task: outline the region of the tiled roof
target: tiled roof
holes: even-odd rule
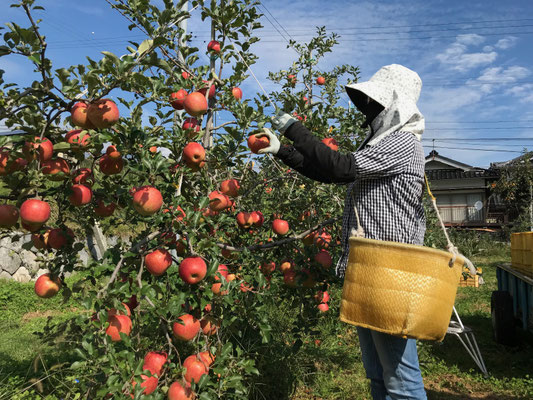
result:
[[[499,171],[492,169],[475,169],[467,171],[462,171],[458,169],[437,169],[433,170],[427,170],[426,174],[429,180],[457,179],[472,178],[495,178],[499,177]]]

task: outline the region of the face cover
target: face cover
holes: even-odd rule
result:
[[[371,129],[370,133],[359,148],[374,145],[387,136],[396,131],[405,131],[413,133],[419,141],[425,127],[424,118],[416,106],[420,93],[422,85],[421,79],[416,72],[397,64],[393,64],[383,67],[371,77],[369,81],[345,86],[347,93],[354,104],[367,118],[363,127],[370,125]]]

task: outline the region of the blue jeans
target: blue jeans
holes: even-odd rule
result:
[[[362,359],[366,372],[367,377],[371,380],[371,393],[374,400],[408,400],[427,400],[419,365],[416,343],[416,339],[406,339],[371,330],[367,328],[357,327],[362,355]]]

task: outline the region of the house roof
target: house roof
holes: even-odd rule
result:
[[[450,166],[452,168],[456,168],[460,169],[464,171],[474,169],[472,168],[475,168],[470,165],[442,156],[436,151],[434,150],[433,149],[425,159],[427,163],[432,161],[436,161]]]
[[[528,156],[530,161],[533,161],[533,152],[528,152],[508,161],[491,163],[491,168],[501,168],[509,166],[516,163],[521,162],[527,158]]]
[[[470,178],[495,178],[499,177],[499,170],[493,168],[485,169],[468,165],[440,155],[434,150],[426,157],[426,164],[433,161],[446,165],[446,168],[426,168],[426,174],[429,180],[461,179]]]
[[[468,171],[462,171],[458,169],[437,169],[433,170],[426,170],[426,174],[429,180],[459,179],[470,178],[495,178],[499,177],[499,171],[492,169],[475,169]]]

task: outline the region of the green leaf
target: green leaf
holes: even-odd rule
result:
[[[28,59],[33,62],[37,64],[38,65],[42,64],[41,63],[40,57],[36,54],[31,54],[33,55],[28,56]]]
[[[101,53],[105,55],[105,56],[109,58],[116,64],[120,64],[120,60],[114,53],[106,51],[102,51]]]
[[[137,50],[139,54],[140,55],[141,55],[145,52],[152,46],[153,42],[153,40],[149,39],[145,40],[144,40],[138,48]]]
[[[54,143],[53,148],[55,150],[66,150],[71,148],[71,146],[69,143],[65,142]]]

